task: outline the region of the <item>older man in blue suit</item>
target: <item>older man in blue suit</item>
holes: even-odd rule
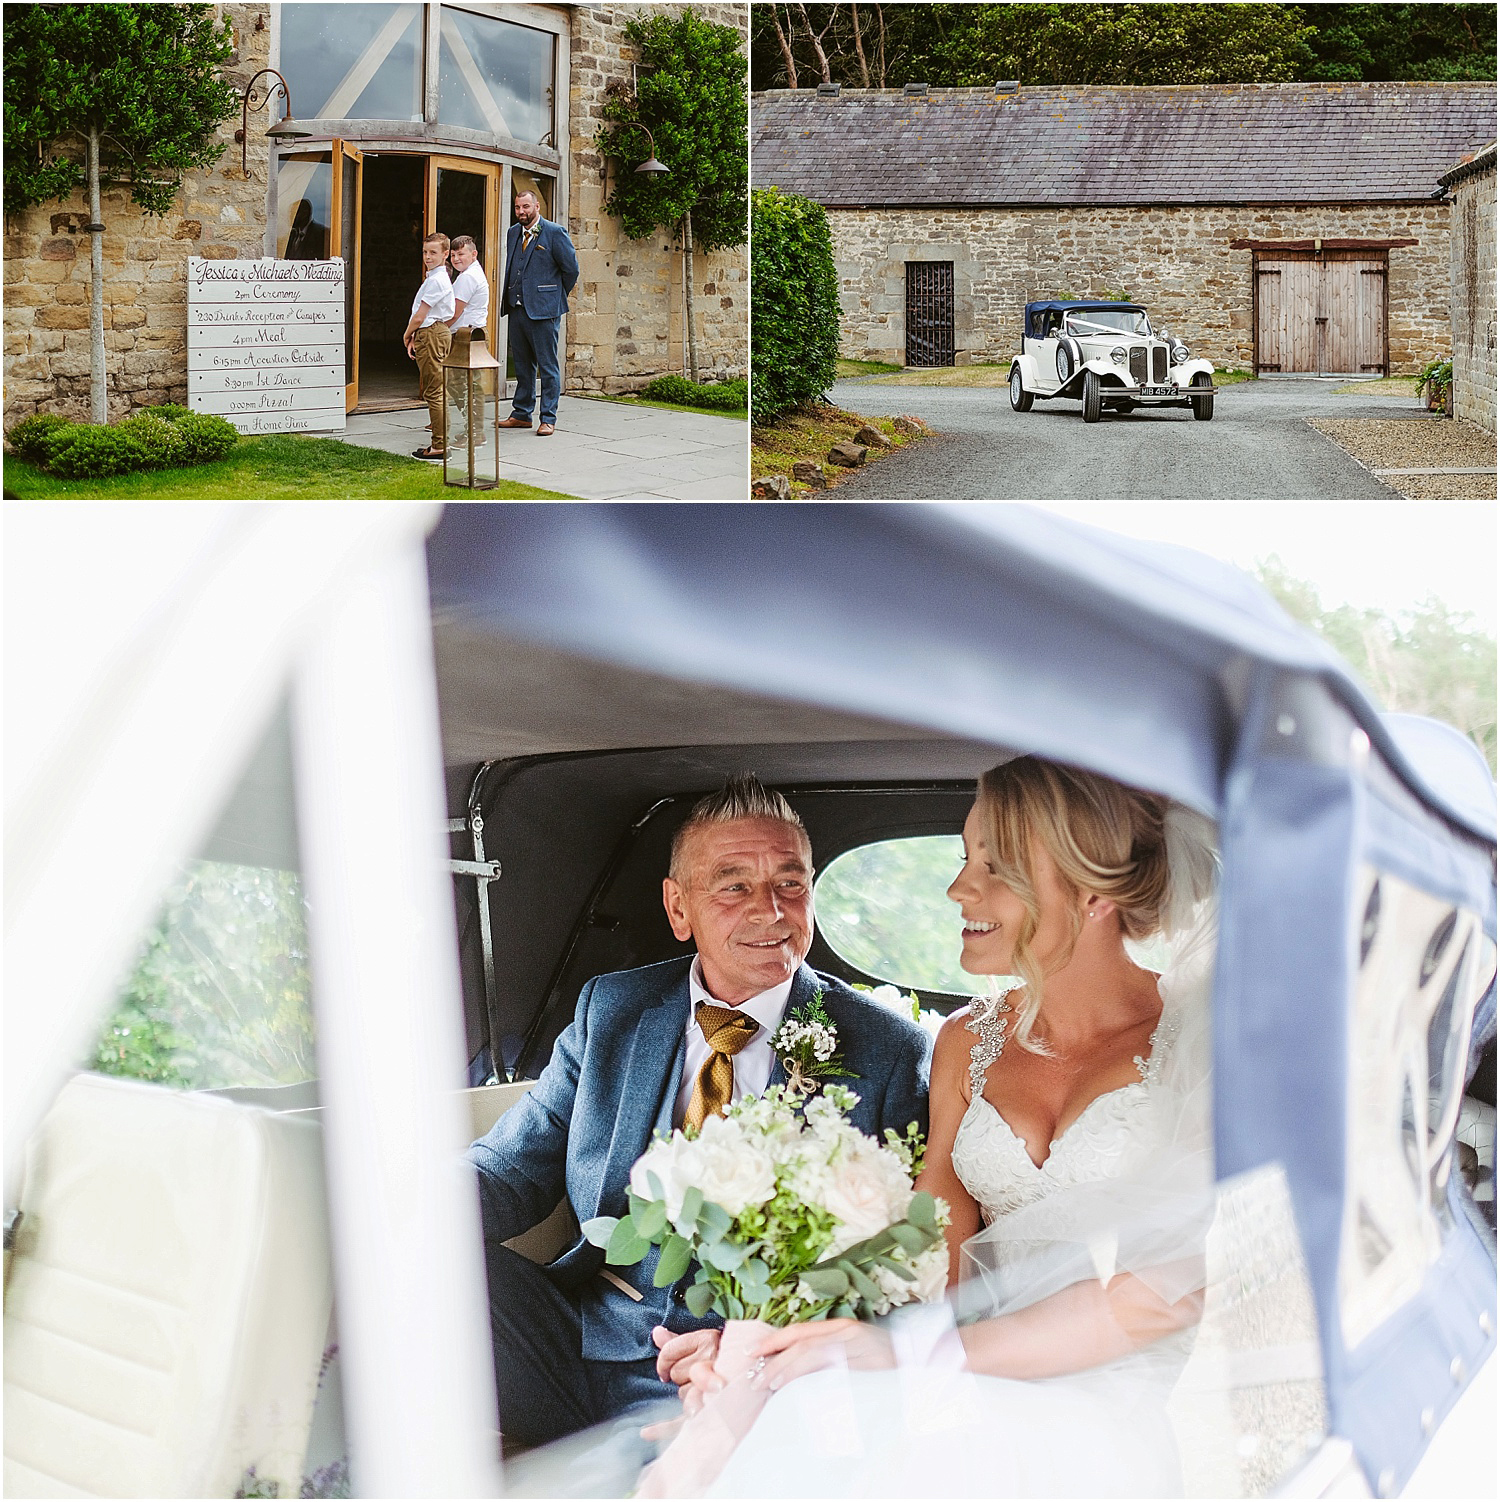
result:
[[[787,1079],[769,1043],[787,1011],[804,1007],[820,989],[859,1100],[851,1120],[869,1134],[927,1124],[928,1038],[916,1025],[802,964],[813,937],[811,849],[804,827],[784,798],[744,775],[696,805],[676,837],[662,895],[675,936],[696,942],[697,955],[594,979],[582,989],[575,1016],[534,1089],[469,1150],[480,1181],[501,1425],[508,1442],[542,1444],[676,1392],[670,1380],[716,1348],[718,1319],[693,1317],[683,1302],[684,1286],[654,1289],[655,1250],[638,1267],[604,1269],[603,1253],[581,1238],[548,1267],[538,1267],[501,1244],[545,1218],[565,1194],[579,1220],[626,1213],[628,1174],[654,1135]]]
[[[542,218],[536,194],[523,190],[515,198],[515,222],[507,233],[501,316],[509,318],[509,347],[517,378],[512,414],[498,424],[503,428],[531,428],[539,373],[541,410],[537,436],[550,436],[555,430],[561,381],[558,342],[561,319],[568,307],[567,298],[580,276],[576,254],[566,228]]]

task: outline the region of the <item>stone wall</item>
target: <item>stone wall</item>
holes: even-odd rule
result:
[[[846,357],[905,364],[905,263],[910,260],[954,261],[956,363],[1005,362],[1017,351],[1024,303],[1064,295],[1121,294],[1146,306],[1156,321],[1220,367],[1249,367],[1253,359],[1252,250],[1231,248],[1231,240],[1288,241],[1318,238],[1413,239],[1418,243],[1389,251],[1388,324],[1392,373],[1413,372],[1448,353],[1449,208],[1444,203],[1425,202],[1342,206],[1220,206],[1034,209],[829,209],[828,215],[839,273],[842,316],[841,351]]]
[[[137,407],[172,401],[186,404],[186,258],[252,258],[264,254],[268,144],[252,118],[249,147],[250,182],[241,175],[237,115],[217,130],[227,148],[212,168],[187,173],[182,191],[165,217],[149,216],[130,201],[128,187],[103,191],[104,321],[109,416],[113,421]],[[66,203],[54,201],[6,219],[4,241],[5,425],[40,408],[87,420],[90,414],[90,236],[82,229],[89,221],[86,191]],[[269,4],[225,4],[220,10],[233,29],[237,50],[226,74],[237,88],[268,62]]]
[[[570,138],[570,232],[579,251],[581,274],[568,321],[565,390],[615,392],[637,389],[657,375],[683,370],[682,250],[667,233],[632,241],[603,209],[602,162],[593,145],[608,84],[631,86],[633,62],[622,29],[631,15],[681,6],[611,4],[570,8],[572,59],[567,119]],[[186,401],[186,258],[252,258],[275,253],[267,235],[268,116],[262,111],[250,120],[248,182],[241,175],[236,116],[217,131],[227,149],[212,168],[186,173],[182,191],[164,218],[151,217],[129,202],[127,188],[108,189],[103,196],[106,364],[110,419],[161,401]],[[90,271],[86,195],[7,218],[4,239],[5,426],[39,408],[85,419],[89,416],[89,317]],[[695,297],[701,379],[748,374],[748,246],[695,255]],[[237,88],[268,62],[272,4],[261,1],[220,7],[235,32],[236,54],[226,73]],[[695,6],[706,19],[735,26],[748,41],[747,11],[734,3]]]
[[[1454,370],[1453,377],[1453,416],[1470,420],[1494,434],[1496,430],[1497,401],[1496,276],[1496,159],[1493,147],[1487,154],[1488,165],[1452,184],[1451,304]]]
[[[607,4],[572,10],[572,70],[570,116],[570,232],[580,259],[580,281],[570,300],[565,390],[613,393],[638,389],[658,374],[685,371],[683,332],[683,260],[680,239],[663,230],[642,241],[626,237],[618,219],[604,212],[603,159],[594,147],[609,87],[630,89],[635,52],[623,33],[631,15],[683,11],[683,4],[650,5]],[[727,250],[694,253],[694,300],[700,380],[748,375],[748,245]],[[735,27],[748,42],[748,13],[742,5],[716,3],[691,6],[706,21]]]

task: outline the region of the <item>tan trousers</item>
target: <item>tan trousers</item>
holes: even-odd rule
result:
[[[432,448],[439,449],[446,448],[446,413],[444,397],[443,364],[450,350],[452,334],[446,323],[438,322],[418,330],[414,337],[413,346],[418,367],[420,394],[429,407]]]

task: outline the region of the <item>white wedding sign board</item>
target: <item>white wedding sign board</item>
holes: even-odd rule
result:
[[[244,434],[340,430],[345,428],[345,270],[344,261],[216,260],[191,257],[188,263],[188,406],[193,410],[222,415]]]

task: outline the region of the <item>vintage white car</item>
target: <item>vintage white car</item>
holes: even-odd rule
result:
[[[1080,399],[1084,422],[1098,422],[1105,411],[1130,412],[1141,406],[1191,407],[1195,420],[1211,421],[1214,408],[1213,366],[1209,360],[1192,358],[1185,344],[1161,330],[1154,330],[1145,308],[1130,302],[1048,301],[1026,304],[1022,352],[1013,359],[1009,382],[1011,405],[1016,412],[1027,412],[1036,399]]]

